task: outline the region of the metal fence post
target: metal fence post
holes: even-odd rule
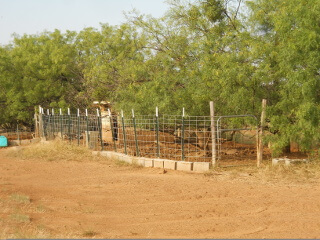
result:
[[[70,112],[70,108],[68,108],[68,134],[70,144],[72,140],[71,137],[71,119]]]
[[[34,116],[35,126],[34,133],[35,131],[35,137],[38,138],[39,136],[39,125],[38,116],[36,112],[36,108],[35,107],[35,112]],[[40,110],[39,113],[40,115]]]
[[[101,116],[99,110],[100,109],[97,109],[97,113],[98,127],[99,134],[100,140],[101,151],[105,150],[103,148],[102,130],[102,125]]]
[[[48,134],[47,134],[49,138],[50,141],[51,139],[52,127],[51,123],[52,125],[51,121],[52,123],[52,119],[50,114],[48,114],[48,125],[47,126]]]
[[[156,134],[157,150],[157,157],[160,158],[160,151],[159,136],[159,122],[158,115],[159,115],[158,111],[158,107],[156,107]]]
[[[47,109],[48,122],[47,129],[47,135],[50,141],[52,129],[51,123],[52,119],[51,118],[50,111],[51,110]]]
[[[212,156],[211,163],[214,167],[216,164],[217,160],[216,143],[216,133],[214,117],[214,105],[213,101],[210,101],[210,113],[211,125],[211,129],[212,147]],[[217,138],[220,139],[220,136]]]
[[[108,113],[110,121],[111,130],[112,136],[112,140],[114,147],[114,151],[117,152],[117,149],[115,139],[114,125],[112,113],[111,113],[110,109],[108,109]]]
[[[79,147],[80,143],[80,111],[78,107],[77,112],[77,126],[78,124],[77,128],[78,126],[77,133],[77,142]]]
[[[132,108],[132,117],[134,129],[135,144],[136,146],[136,155],[139,157],[140,156],[138,144],[137,134],[136,127],[136,123],[135,118],[134,111]]]
[[[19,130],[19,126],[17,123],[17,138],[19,145],[21,145],[20,134]]]
[[[183,162],[185,159],[184,147],[185,141],[185,110],[183,107],[182,118],[182,122],[181,137],[181,154],[182,152],[181,158]]]
[[[89,143],[90,139],[89,132],[89,126],[88,115],[88,111],[86,108],[85,112],[86,116],[86,133],[87,131],[86,141],[87,143],[86,144],[89,149]]]
[[[121,110],[122,125],[123,135],[124,147],[125,153],[127,156],[127,148],[126,137],[125,126],[124,117],[123,110]]]
[[[63,120],[62,111],[60,107],[60,113],[59,117],[60,123],[60,128],[61,140],[63,140]]]
[[[54,110],[52,107],[52,114],[51,112],[52,116],[52,134],[53,132],[52,136],[53,134],[53,139],[55,139],[55,121]]]
[[[43,126],[42,123],[43,125],[42,116],[42,108],[43,107],[39,106],[39,136],[41,139],[42,135]]]
[[[260,128],[258,132],[257,152],[257,167],[260,167],[262,163],[263,155],[263,132],[265,123],[266,115],[266,107],[267,101],[268,100],[264,99],[262,101],[262,108],[261,117]]]
[[[41,108],[41,120],[42,130],[42,134],[41,132],[43,139],[44,137],[46,141],[46,131],[45,122],[44,117],[45,119],[44,110],[45,109]]]

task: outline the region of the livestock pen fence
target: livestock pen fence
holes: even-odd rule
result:
[[[47,140],[52,140],[56,138],[72,143],[85,146],[93,150],[104,151],[112,151],[140,157],[168,159],[177,161],[198,162],[211,162],[214,157],[220,165],[231,165],[256,164],[257,158],[258,129],[257,120],[254,116],[250,115],[226,116],[199,116],[175,115],[156,114],[150,115],[139,115],[135,116],[134,113],[129,116],[123,114],[117,114],[110,111],[99,111],[97,108],[97,114],[80,114],[79,109],[76,114],[69,113],[65,114],[60,113],[55,115],[53,111],[42,112],[36,116],[36,124],[37,134]]]
[[[18,141],[18,142],[22,140],[31,139],[35,138],[35,133],[33,128],[32,127],[28,128],[17,125],[15,128],[11,127],[13,126],[0,128],[0,134],[1,136],[5,136],[8,140],[9,141]]]

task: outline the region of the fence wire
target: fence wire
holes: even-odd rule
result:
[[[1,136],[5,136],[8,140],[9,141],[22,140],[31,139],[35,137],[34,131],[33,129],[29,129],[18,127],[17,128],[9,129],[0,129],[0,134]]]
[[[120,116],[114,114],[110,116],[101,112],[101,116],[93,115],[40,115],[39,120],[39,134],[49,140],[57,138],[77,144],[82,145],[94,150],[101,150],[114,151],[134,156],[196,162],[210,162],[212,159],[212,143],[211,120],[210,116],[193,116],[161,115],[158,117],[154,115],[143,115],[132,117]],[[253,123],[252,129],[247,126],[244,130],[238,129],[230,125],[221,125],[214,130],[217,134],[216,148],[218,153],[218,161],[229,160],[225,162],[232,164],[230,161],[237,161],[252,160],[255,164],[256,156],[256,127]],[[215,117],[214,121],[216,122],[220,117]],[[243,125],[246,123],[239,123]]]

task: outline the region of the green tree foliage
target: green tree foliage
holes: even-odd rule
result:
[[[17,120],[23,123],[29,123],[32,119],[32,113],[37,105],[41,105],[45,107],[60,107],[65,108],[71,104],[77,105],[75,103],[78,93],[81,92],[82,86],[81,72],[78,71],[78,67],[75,61],[75,57],[76,52],[73,44],[75,33],[69,32],[63,35],[57,30],[53,33],[44,33],[38,36],[28,35],[15,38],[14,43],[10,49],[6,51],[6,63],[7,67],[1,71],[2,82],[6,83],[4,97],[5,95],[6,116],[10,122]]]
[[[124,24],[119,27],[114,27],[105,24],[101,26],[101,32],[91,28],[85,29],[79,33],[75,44],[80,55],[79,60],[84,76],[86,80],[85,84],[89,95],[98,100],[117,100],[122,89],[127,87],[136,82],[142,82],[146,79],[144,67],[143,43],[144,39],[139,34],[134,27],[128,24]]]
[[[263,86],[269,101],[270,130],[274,133],[274,144],[276,149],[281,149],[286,146],[292,141],[298,142],[305,149],[310,149],[314,143],[319,142],[319,133],[320,108],[319,104],[320,96],[319,92],[320,82],[319,74],[320,66],[320,27],[319,23],[320,9],[320,2],[315,0],[307,1],[308,0],[274,1],[259,0],[249,2],[252,11],[251,20],[253,24],[252,33],[255,37],[255,43],[254,47],[255,57],[258,61],[258,69],[257,71],[263,80]]]
[[[240,19],[239,9],[241,2],[235,7],[229,6],[226,2],[218,0],[200,1],[194,5],[179,1],[171,1],[172,8],[163,18],[157,19],[135,15],[128,19],[146,34],[147,40],[146,48],[152,50],[145,62],[151,77],[149,81],[130,89],[124,96],[133,95],[138,103],[135,107],[148,112],[152,111],[158,105],[163,112],[181,113],[182,106],[186,108],[189,114],[198,115],[208,114],[208,101],[215,100],[219,114],[258,113],[260,108],[257,102],[261,101],[260,80],[254,73],[256,69],[251,53],[250,45],[252,40]],[[150,101],[145,102],[146,98]]]
[[[10,122],[8,114],[7,99],[7,92],[12,86],[13,81],[14,83],[14,78],[12,64],[11,65],[10,51],[9,47],[0,47],[0,122],[2,123],[6,123]]]

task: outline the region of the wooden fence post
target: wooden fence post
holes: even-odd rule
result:
[[[260,167],[262,162],[263,156],[263,129],[265,124],[266,112],[266,106],[267,102],[266,99],[263,99],[262,102],[262,107],[261,120],[258,134],[257,151],[257,167]]]
[[[216,134],[215,127],[214,110],[214,102],[212,101],[210,101],[210,111],[211,125],[211,129],[212,147],[212,161],[211,159],[212,166],[215,166],[216,164],[217,159],[216,146]]]

